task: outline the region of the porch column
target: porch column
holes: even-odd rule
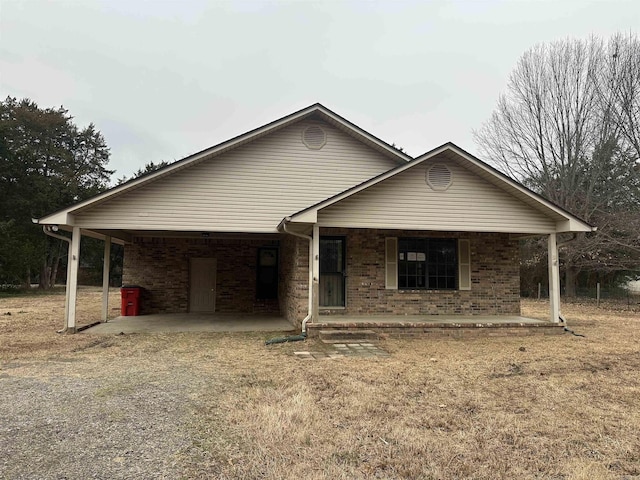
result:
[[[550,310],[550,321],[553,323],[560,323],[560,289],[559,266],[557,242],[556,233],[550,233],[548,240],[548,262],[549,288]]]
[[[317,224],[314,224],[312,241],[313,247],[312,249],[313,253],[312,263],[313,267],[313,281],[311,289],[312,301],[312,322],[318,322],[319,318],[319,257],[320,241],[319,228]]]
[[[102,314],[101,318],[102,322],[107,322],[108,318],[109,287],[110,269],[110,262],[111,240],[111,236],[106,236],[105,239],[104,253],[103,266],[103,283]]]
[[[68,279],[67,281],[68,309],[66,326],[69,333],[76,333],[76,312],[77,292],[78,276],[81,234],[79,227],[73,227],[70,253],[70,257],[68,261]]]

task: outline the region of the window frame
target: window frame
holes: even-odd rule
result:
[[[435,290],[452,291],[459,290],[460,280],[460,258],[458,242],[457,238],[427,237],[398,237],[397,242],[397,289],[405,291],[418,290]],[[453,261],[447,261],[445,257],[439,262],[435,249],[442,244],[452,249]],[[414,256],[415,260],[409,260],[410,256]]]

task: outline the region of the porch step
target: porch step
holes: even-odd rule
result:
[[[518,320],[503,322],[461,322],[449,323],[445,322],[411,321],[398,322],[386,321],[340,322],[307,323],[307,338],[335,338],[326,343],[358,343],[362,341],[371,342],[368,338],[371,334],[376,335],[375,339],[383,339],[391,337],[401,338],[412,337],[428,337],[432,338],[445,337],[459,338],[542,335],[559,335],[564,333],[563,324],[538,321],[527,319]],[[367,332],[367,340],[359,340],[364,337],[362,332]]]
[[[336,329],[334,330],[320,330],[318,335],[320,340],[324,343],[351,343],[374,342],[379,340],[379,334],[372,330],[356,329],[352,330],[344,329]]]

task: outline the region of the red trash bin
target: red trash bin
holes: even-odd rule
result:
[[[126,285],[121,287],[121,316],[138,316],[140,313],[140,300],[142,288],[138,286],[132,285],[130,286]]]

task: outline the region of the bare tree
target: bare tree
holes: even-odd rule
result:
[[[616,34],[609,41],[605,63],[604,75],[609,79],[608,90],[602,92],[603,100],[611,102],[612,112],[615,122],[619,128],[621,136],[627,148],[631,149],[636,158],[640,160],[640,39],[634,35],[626,36],[622,34]]]
[[[521,57],[509,80],[507,92],[501,96],[491,117],[474,136],[483,154],[499,168],[555,203],[600,228],[596,234],[583,234],[563,251],[566,294],[575,294],[576,278],[580,271],[592,269],[637,269],[640,262],[640,178],[634,164],[640,157],[639,141],[640,112],[638,108],[640,52],[637,38],[616,35],[607,43],[595,37],[585,41],[569,40],[535,46]]]

